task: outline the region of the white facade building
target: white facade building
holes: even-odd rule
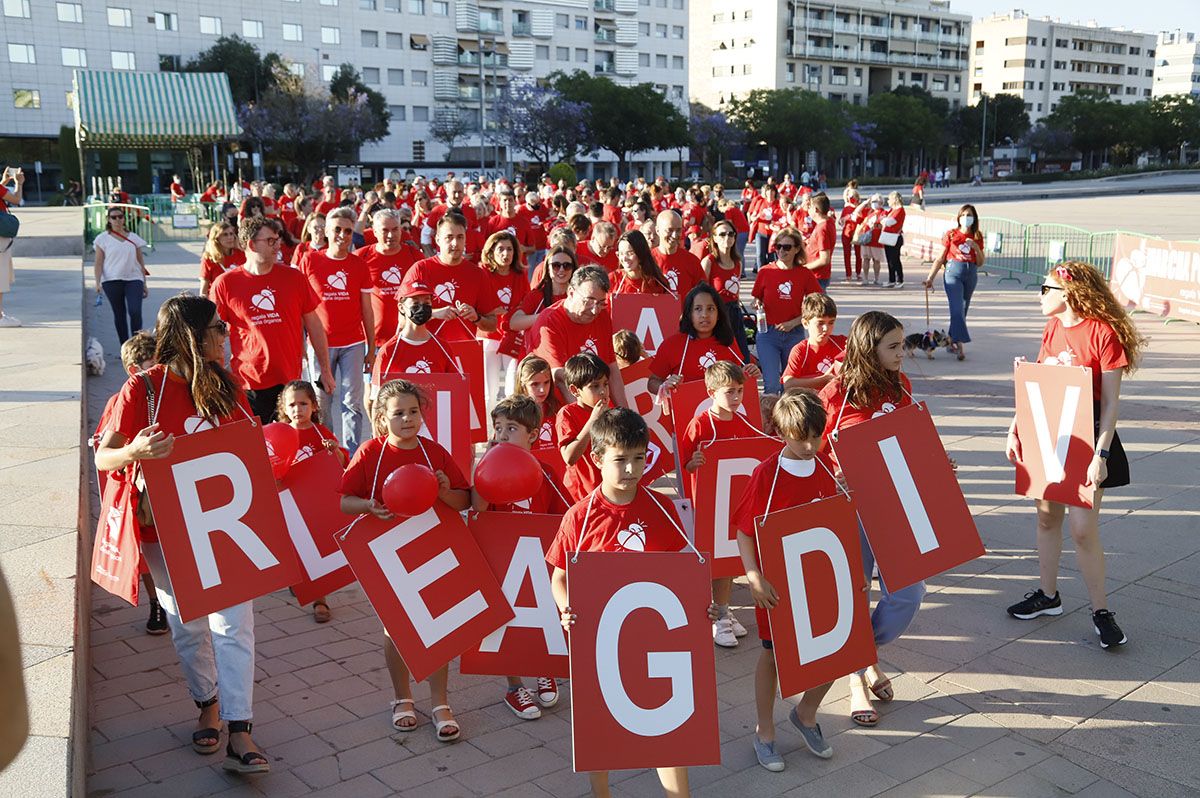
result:
[[[1177,94],[1191,94],[1200,96],[1200,42],[1195,33],[1178,31],[1161,32],[1158,38],[1155,59],[1152,94],[1154,97]]]
[[[694,0],[691,11],[692,37],[691,83],[695,99],[714,109],[755,89],[799,88],[815,91],[831,99],[862,105],[869,94],[903,86],[919,86],[957,106],[962,102],[971,16],[952,13],[946,0]]]
[[[1052,112],[1063,96],[1086,90],[1104,92],[1117,102],[1134,103],[1150,97],[1153,83],[1156,42],[1155,35],[1120,29],[1106,28],[1093,24],[1066,23],[1046,17],[1033,19],[1018,10],[1010,14],[993,16],[973,22],[967,102],[978,103],[982,92],[992,96],[1003,93],[1021,97],[1031,120],[1035,123]]]
[[[393,116],[389,137],[361,148],[361,163],[385,168],[441,164],[449,153],[430,136],[429,126],[439,112],[450,110],[467,116],[478,127],[480,97],[494,98],[496,86],[517,78],[542,78],[557,70],[582,70],[626,84],[651,82],[686,115],[688,92],[688,0],[311,0],[211,0],[198,4],[169,0],[2,0],[0,71],[0,137],[58,137],[60,125],[73,125],[69,96],[74,68],[154,71],[178,67],[225,35],[238,35],[265,52],[279,53],[307,78],[327,80],[342,62],[356,66],[366,84],[385,95]],[[633,159],[646,172],[678,161],[678,151],[641,153]],[[612,174],[617,158],[601,152],[587,171]],[[458,143],[478,147],[478,133]],[[481,49],[485,76],[480,80]]]

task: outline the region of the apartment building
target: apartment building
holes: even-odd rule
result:
[[[869,94],[902,86],[919,86],[957,106],[962,102],[971,16],[953,13],[944,0],[694,0],[690,14],[692,33],[691,83],[695,100],[715,108],[754,89],[800,88],[814,91],[834,100],[863,105]]]
[[[1177,94],[1191,94],[1200,96],[1200,42],[1194,32],[1177,31],[1159,33],[1156,49],[1152,93],[1154,97]]]
[[[1137,102],[1151,97],[1157,41],[1155,35],[1115,28],[1103,28],[1094,23],[1066,23],[1046,17],[1032,18],[1019,10],[1009,14],[992,16],[974,22],[971,35],[969,87],[967,101],[972,104],[978,102],[981,92],[990,95],[1004,93],[1021,97],[1032,121],[1036,122],[1053,111],[1063,96],[1086,90],[1103,92],[1122,104]]]
[[[688,93],[688,0],[276,0],[269,2],[211,0],[198,4],[174,0],[2,0],[0,60],[0,137],[57,138],[60,125],[73,125],[70,94],[74,69],[172,71],[223,36],[239,35],[265,53],[274,51],[290,61],[292,70],[307,79],[327,81],[341,63],[354,64],[366,84],[385,95],[393,117],[389,136],[362,148],[360,162],[382,170],[417,168],[426,163],[442,164],[449,153],[430,136],[430,123],[443,112],[462,115],[478,129],[480,115],[491,116],[498,89],[510,81],[543,78],[555,71],[583,70],[626,84],[650,82],[686,113]],[[677,151],[641,153],[633,159],[646,171],[664,170],[678,159]],[[617,157],[603,152],[587,161],[585,173],[601,177],[615,172]],[[459,146],[479,141],[477,133],[459,142]],[[503,153],[510,160],[520,153]]]

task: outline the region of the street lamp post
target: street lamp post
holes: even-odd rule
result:
[[[484,44],[481,30],[477,35],[477,43],[478,69],[480,88],[480,122],[479,145],[480,177],[481,181],[486,167],[485,161],[486,149],[486,103],[485,80],[485,70],[483,60]]]

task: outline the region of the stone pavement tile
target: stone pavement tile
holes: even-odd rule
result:
[[[574,773],[569,764],[567,766],[535,779],[532,783],[552,795],[562,798],[583,798],[591,795],[590,783],[586,775]]]
[[[305,736],[274,746],[267,752],[271,759],[273,767],[277,762],[289,769],[296,767],[334,753],[334,749],[327,743],[314,734]]]
[[[110,698],[92,702],[88,716],[93,723],[106,720],[127,714],[131,712],[137,711],[141,708],[126,695],[121,695]]]
[[[896,785],[897,780],[879,771],[860,763],[854,763],[783,793],[784,798],[832,798],[836,796],[853,796],[860,797],[874,796]],[[788,771],[776,775],[786,776]]]
[[[312,647],[290,652],[280,655],[280,658],[292,663],[298,669],[304,669],[324,663],[328,661],[328,657],[320,650],[320,646]]]
[[[128,763],[123,763],[89,775],[87,779],[87,788],[90,795],[106,795],[120,792],[146,783],[146,778],[132,765]]]
[[[368,773],[354,778],[308,794],[311,798],[380,798],[393,795],[391,789]],[[460,792],[449,791],[436,793],[451,798],[460,795],[470,795],[466,791]]]
[[[333,755],[318,758],[302,764],[297,764],[289,770],[312,789],[320,789],[334,785],[341,781],[337,758]]]
[[[372,693],[376,690],[376,686],[366,679],[355,676],[349,676],[340,680],[328,682],[313,688],[312,690],[337,702]]]
[[[312,709],[330,705],[338,701],[334,698],[312,690],[307,687],[294,692],[272,698],[270,702],[284,714],[293,716],[302,714]]]
[[[345,751],[394,733],[390,725],[390,717],[386,711],[386,704],[384,709],[369,717],[359,718],[351,713],[351,719],[347,722],[318,732],[319,736],[338,751]],[[303,723],[306,718],[315,712],[308,712],[295,717],[298,722]],[[338,704],[315,711],[322,711],[330,709],[345,709]],[[423,719],[418,715],[418,726]],[[403,733],[408,736],[417,732]]]
[[[174,775],[157,782],[151,782],[121,793],[122,798],[197,798],[225,790],[234,785],[220,773],[210,767],[202,767]]]
[[[285,696],[306,689],[307,685],[292,673],[283,673],[281,674],[273,674],[264,679],[256,679],[256,691],[261,689],[266,696]]]
[[[1162,779],[1184,786],[1195,792],[1200,792],[1200,766],[1194,754],[1200,747],[1196,729],[1182,725],[1153,725],[1149,723],[1103,717],[1090,720],[1059,738],[1061,745],[1073,748],[1117,764],[1143,771]]]
[[[1155,681],[1158,684],[1194,697],[1200,697],[1200,657],[1193,656],[1159,676]]]
[[[1101,780],[1093,783],[1076,794],[1082,798],[1134,798],[1138,793],[1127,790],[1111,782]]]
[[[115,741],[103,743],[92,748],[90,764],[97,771],[126,762],[135,762],[143,758],[179,748],[179,742],[169,731],[161,727],[154,727],[141,732]]]
[[[534,784],[525,783],[511,788],[495,794],[492,798],[550,798],[556,794],[548,792]]]
[[[537,740],[525,732],[524,727],[540,722],[540,719],[532,721],[523,721],[521,726],[509,726],[482,733],[472,733],[468,741],[470,745],[479,749],[491,758],[500,758],[516,752],[543,745],[542,740]]]
[[[129,750],[132,765],[150,782],[161,782],[175,775],[210,766],[219,761],[223,755],[223,747],[220,752],[207,755],[200,755],[189,745],[185,747],[178,744],[172,748],[157,754],[149,755],[141,755],[135,750]]]
[[[1055,741],[1050,747],[1065,759],[1096,775],[1106,783],[1110,783],[1139,795],[1150,796],[1154,798],[1195,798],[1197,790],[1175,781],[1150,773],[1145,770],[1111,759],[1106,756],[1098,756]]]
[[[482,793],[508,788],[557,770],[564,764],[560,755],[543,747],[539,747],[520,752],[465,770],[456,770],[454,778],[469,789]]]
[[[1098,779],[1096,775],[1058,756],[1054,756],[1044,760],[1033,767],[1028,771],[1033,775],[1043,778],[1063,790],[1072,793],[1078,792]]]
[[[941,766],[966,754],[967,750],[948,739],[932,735],[923,735],[898,744],[885,751],[865,758],[863,763],[896,779],[902,783],[915,778],[925,772]]]
[[[106,720],[93,719],[92,726],[109,740],[117,740],[137,734],[150,728],[167,727],[176,723],[187,722],[194,723],[198,716],[198,712],[184,690],[183,694],[177,697],[177,701],[164,704],[149,710],[139,710],[133,713],[122,714]]]
[[[863,731],[873,739],[889,745],[897,745],[905,741],[925,734],[938,733],[948,724],[971,711],[969,707],[949,696],[939,695],[920,700],[910,701],[897,699],[890,703],[875,702],[875,707],[880,715],[879,726]]]
[[[926,772],[911,780],[880,793],[878,798],[925,798],[936,795],[970,795],[982,786],[973,780],[944,768],[937,768]]]
[[[266,723],[257,721],[254,724],[252,734],[254,741],[261,746],[269,749],[275,746],[296,740],[311,733],[295,719],[288,717],[284,717]]]
[[[347,724],[358,719],[355,715],[339,705],[335,704],[319,708],[292,718],[309,732],[318,733]]]
[[[409,758],[412,754],[405,746],[400,734],[383,736],[370,742],[337,753],[338,767],[343,780],[380,769]]]
[[[476,765],[484,765],[491,761],[490,757],[478,749],[466,744],[445,745],[421,755],[411,756],[396,761],[380,763],[370,770],[373,776],[399,793],[405,793],[451,774],[459,774]]]
[[[64,737],[31,736],[26,741],[18,757],[6,768],[0,772],[0,795],[28,798],[60,798],[71,793],[68,782],[68,764],[70,760],[69,740]]]
[[[957,759],[947,763],[944,767],[982,785],[987,786],[1002,781],[1017,772],[1023,771],[1052,756],[1049,752],[1040,745],[1013,734],[1003,736]]]
[[[1053,782],[1029,771],[1014,774],[1003,780],[980,790],[976,795],[980,798],[1059,798],[1064,795],[1077,794],[1077,791],[1068,792]]]

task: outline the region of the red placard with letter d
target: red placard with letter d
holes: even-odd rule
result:
[[[551,588],[551,568],[544,557],[557,532],[562,517],[542,514],[495,512],[482,512],[470,520],[469,527],[514,612],[514,618],[460,657],[460,672],[467,674],[540,677],[567,677],[569,673],[567,643]]]
[[[1088,469],[1095,452],[1091,368],[1018,362],[1015,368],[1017,434],[1021,442],[1022,458],[1016,465],[1016,492],[1025,496],[1088,508],[1093,504],[1095,486],[1085,485]]]
[[[634,332],[642,343],[648,357],[652,357],[666,338],[678,330],[680,310],[680,299],[670,294],[614,294],[609,297],[613,331],[627,329]]]
[[[646,553],[582,552],[567,567],[570,604],[577,617],[569,637],[572,710],[573,761],[575,772],[719,764],[720,757],[714,652],[707,609],[711,602],[711,572],[694,553]]]
[[[917,403],[838,431],[835,453],[851,491],[881,575],[889,590],[895,591],[979,557],[985,552],[969,509],[925,403]]]
[[[141,461],[161,545],[181,617],[185,622],[219,611],[294,584],[301,579],[302,571],[287,531],[274,477],[269,464],[262,427],[247,420],[177,437],[170,457]]]
[[[362,588],[415,679],[419,682],[513,618],[513,613],[487,563],[458,513],[439,501],[422,515],[384,520],[372,515],[361,516],[336,538]]]
[[[768,613],[781,697],[795,695],[876,662],[876,655],[867,594],[863,589],[864,575],[857,521],[853,504],[841,495],[757,517],[757,543],[762,574],[778,592],[779,601]]]
[[[711,555],[712,574],[714,578],[742,575],[744,571],[737,542],[737,532],[730,520],[733,508],[745,490],[751,474],[760,463],[778,453],[781,447],[778,440],[766,437],[719,440],[703,447],[706,462],[689,478],[693,485],[696,548]]]
[[[302,568],[301,580],[291,587],[301,606],[354,582],[354,576],[345,558],[334,539],[334,534],[346,526],[348,516],[341,511],[339,488],[343,470],[335,455],[326,451],[320,452],[293,463],[280,483],[280,499],[288,532],[299,558]]]

